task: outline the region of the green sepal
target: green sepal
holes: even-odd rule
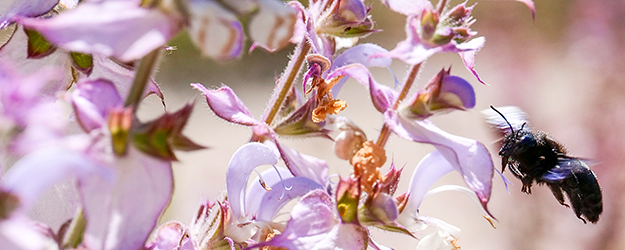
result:
[[[83,73],[87,75],[90,75],[93,68],[93,59],[92,55],[76,52],[71,52],[70,55],[72,59],[73,66],[78,70]]]
[[[314,123],[311,118],[313,111],[316,107],[316,103],[312,97],[308,102],[298,109],[290,114],[290,116],[275,126],[274,130],[277,134],[281,135],[294,136],[319,136],[328,138],[328,131],[322,128],[322,124]]]
[[[337,206],[337,210],[340,218],[343,223],[358,223],[358,209],[360,194],[360,177],[356,178],[349,177],[346,179],[341,179],[339,182],[336,193]]]
[[[25,32],[28,38],[27,54],[27,58],[36,59],[42,58],[52,53],[56,50],[56,47],[49,42],[38,32],[34,30],[31,30],[24,28],[24,32]]]
[[[136,148],[145,153],[160,159],[169,161],[178,160],[173,151],[174,150],[192,151],[207,148],[197,144],[182,134],[182,131],[187,122],[193,108],[193,104],[188,104],[174,113],[166,113],[155,120],[145,123],[140,123],[132,129],[131,141]]]

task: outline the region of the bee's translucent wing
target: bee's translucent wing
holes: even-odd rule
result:
[[[486,117],[487,122],[494,125],[499,129],[505,134],[509,134],[511,132],[510,125],[516,132],[522,128],[528,128],[527,121],[527,115],[519,108],[515,106],[505,106],[496,108],[501,114],[492,109],[483,110],[482,112]]]
[[[559,159],[558,163],[555,167],[551,169],[544,175],[539,178],[545,181],[549,183],[562,181],[574,173],[585,173],[590,171],[589,167],[584,160],[577,158],[563,157]]]

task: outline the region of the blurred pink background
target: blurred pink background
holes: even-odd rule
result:
[[[518,1],[480,1],[472,13],[477,20],[473,28],[486,38],[486,45],[476,56],[476,69],[488,86],[480,84],[464,68],[456,54],[436,55],[425,64],[415,85],[422,86],[443,67],[452,66],[452,74],[459,75],[472,82],[478,96],[476,109],[465,112],[455,112],[431,118],[438,126],[451,133],[476,139],[486,144],[493,155],[496,168],[501,169],[495,141],[496,137],[485,123],[479,111],[492,106],[516,105],[527,111],[533,128],[546,131],[568,148],[570,155],[595,160],[597,164],[593,168],[603,188],[604,211],[597,225],[587,224],[576,218],[572,210],[559,205],[547,187],[534,187],[532,195],[521,194],[521,183],[506,171],[505,176],[513,182],[508,195],[501,179],[496,174],[489,208],[499,221],[495,230],[483,217],[480,209],[467,197],[461,193],[446,192],[427,197],[420,210],[421,214],[439,218],[462,229],[459,242],[463,249],[625,249],[622,205],[625,188],[625,177],[621,169],[625,159],[625,85],[623,81],[625,74],[625,1],[612,0],[582,1],[559,0],[536,1],[536,19],[532,20],[530,11]],[[256,117],[260,115],[271,93],[275,77],[280,74],[292,47],[275,54],[257,50],[239,60],[218,63],[204,57],[190,44],[185,34],[169,43],[179,49],[164,57],[156,79],[162,86],[168,110],[173,111],[190,101],[196,101],[196,108],[185,133],[210,149],[190,153],[178,152],[181,161],[174,163],[175,191],[173,200],[160,221],[177,220],[188,224],[201,202],[218,198],[225,188],[225,173],[231,154],[250,139],[250,128],[229,124],[212,114],[205,101],[189,84],[198,82],[210,88],[225,84],[232,87]],[[341,114],[355,121],[366,133],[369,139],[376,139],[382,124],[382,117],[371,104],[367,90],[351,79],[338,96],[349,104]],[[421,157],[433,150],[432,146],[412,143],[392,135],[387,148],[388,155],[398,167],[405,167],[397,193],[406,191],[411,174]],[[368,1],[373,7],[373,19],[382,31],[361,41],[375,43],[389,49],[404,38],[404,18],[386,9],[377,1]],[[333,173],[349,174],[352,166],[334,155],[331,140],[282,138],[282,142],[303,152],[327,160]],[[415,249],[417,241],[407,236],[371,229],[377,241],[395,249]],[[151,98],[139,108],[144,119],[152,118],[163,112],[158,100]],[[385,70],[374,70],[376,81],[393,86],[392,76]],[[458,173],[449,174],[434,185],[463,184]],[[408,67],[399,61],[392,65],[401,82]],[[451,0],[452,5],[461,3]]]

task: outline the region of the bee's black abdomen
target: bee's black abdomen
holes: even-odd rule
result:
[[[592,223],[596,223],[599,219],[599,215],[602,213],[603,209],[601,189],[594,174],[582,160],[576,159],[577,165],[572,171],[572,175],[563,182],[563,189],[567,194],[568,196],[574,211],[578,217],[582,216]]]

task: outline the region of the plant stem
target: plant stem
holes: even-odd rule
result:
[[[271,124],[273,120],[278,112],[288,93],[292,86],[311,46],[305,39],[304,41],[296,46],[293,57],[291,58],[275,89],[277,90],[280,89],[277,97],[275,97],[276,93],[275,90],[272,98],[273,102],[270,105],[271,108],[264,121],[267,124]]]
[[[148,82],[161,50],[160,48],[154,50],[142,58],[136,71],[130,91],[125,101],[124,106],[128,107],[132,106],[137,107],[141,99],[142,99],[144,90]]]
[[[393,110],[397,109],[399,104],[407,95],[415,80],[420,68],[421,63],[412,66],[400,93],[393,107]],[[390,129],[387,124],[384,124],[376,143],[379,147],[384,147],[387,142],[389,137],[391,133]]]
[[[86,221],[84,216],[84,212],[82,208],[79,208],[70,225],[68,231],[67,231],[63,240],[63,248],[76,248],[82,242],[83,234],[85,230],[86,225]]]
[[[437,13],[440,15],[444,9],[447,3],[447,0],[441,0],[438,2],[437,9]]]

